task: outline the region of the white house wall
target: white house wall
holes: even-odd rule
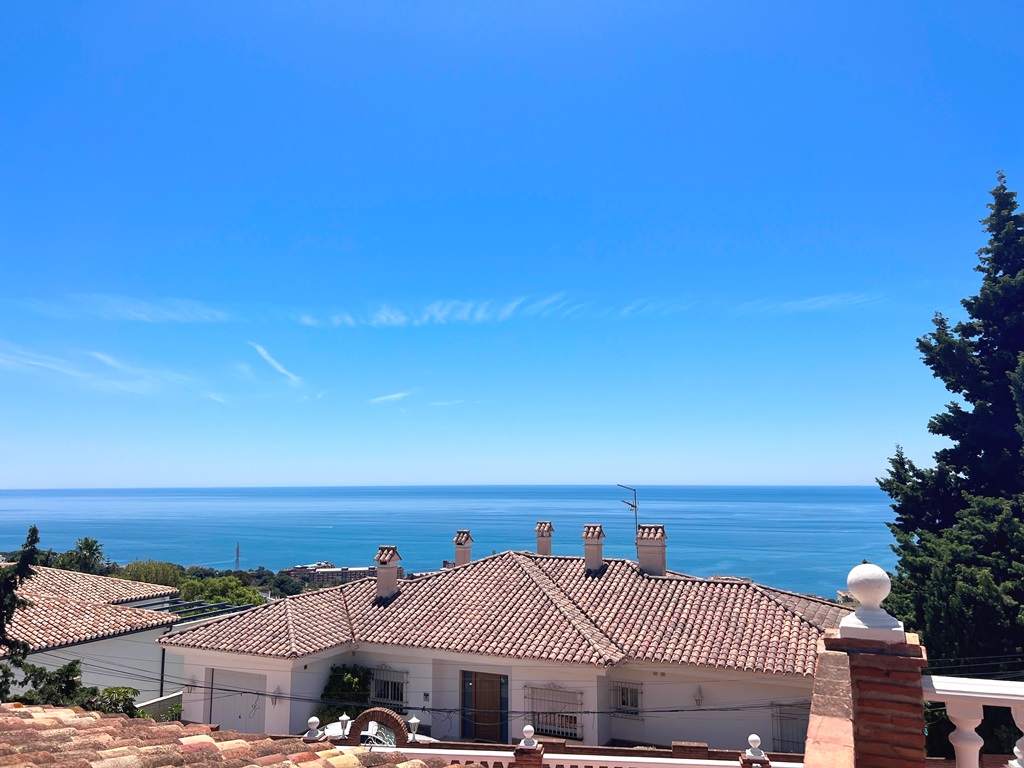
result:
[[[809,702],[813,683],[811,678],[692,668],[646,665],[608,669],[607,692],[603,694],[600,710],[611,709],[611,683],[615,681],[642,684],[642,708],[647,711],[642,718],[608,715],[609,738],[630,742],[668,746],[673,741],[691,741],[706,742],[713,748],[731,749],[745,744],[749,733],[759,733],[766,749],[775,749],[773,742],[772,703]],[[698,685],[702,694],[702,706],[698,708],[695,701]],[[685,710],[680,712],[667,712],[663,710]]]
[[[265,691],[247,703],[247,713],[235,713],[234,720],[257,720],[251,705],[262,709],[266,733],[301,733],[316,709],[333,664],[356,664],[371,668],[384,664],[407,673],[407,717],[416,714],[432,737],[444,740],[461,738],[461,671],[470,671],[508,676],[509,741],[516,742],[527,719],[526,687],[551,685],[582,693],[583,744],[602,745],[614,739],[641,744],[670,745],[672,741],[699,741],[724,750],[744,745],[748,734],[758,732],[767,748],[773,748],[772,704],[809,701],[813,681],[808,677],[777,676],[665,665],[628,665],[606,668],[414,650],[400,651],[388,646],[363,646],[354,651],[343,649],[297,660],[287,660],[188,650],[183,678],[199,682],[183,696],[183,718],[207,723],[209,714],[208,684],[212,670],[215,687],[217,670],[266,675]],[[688,710],[681,712],[649,712],[637,719],[610,715],[612,681],[643,683],[643,710]],[[703,707],[698,711],[694,699],[699,684],[703,694]]]
[[[211,722],[212,713],[229,722],[219,724],[244,732],[258,732],[274,734],[298,733],[291,726],[293,679],[302,679],[294,675],[293,661],[234,654],[193,651],[186,651],[183,667],[184,687],[182,705],[182,719],[191,722]],[[215,713],[211,711],[212,696],[222,694],[237,700],[231,712],[221,706]],[[233,689],[241,688],[253,694],[247,697],[232,696]],[[259,677],[259,685],[254,684],[255,678],[241,678],[240,674]],[[262,720],[262,731],[250,730]],[[245,685],[234,685],[239,680],[244,680]]]
[[[111,687],[130,687],[139,690],[138,702],[160,697],[161,674],[164,679],[164,695],[178,690],[174,682],[181,676],[181,657],[175,654],[162,655],[162,648],[155,641],[165,633],[166,629],[162,627],[31,654],[28,659],[30,663],[54,670],[76,659],[81,661],[82,683],[86,686],[95,686],[101,689]]]

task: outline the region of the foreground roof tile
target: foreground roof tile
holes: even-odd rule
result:
[[[245,768],[249,766],[280,765],[292,768],[300,763],[307,768],[328,764],[324,756],[314,753],[299,738],[275,739],[262,735],[241,734],[230,731],[212,732],[208,726],[184,727],[179,723],[156,723],[150,719],[131,719],[121,715],[101,715],[74,709],[7,704],[0,704],[0,766],[58,766],[62,768],[160,768],[185,765]],[[105,748],[96,748],[94,744],[97,722],[112,730],[114,737]]]

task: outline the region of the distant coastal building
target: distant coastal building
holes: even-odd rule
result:
[[[322,561],[313,564],[305,565],[297,565],[278,572],[296,578],[301,578],[318,585],[337,585],[368,578],[376,578],[376,566],[360,567],[335,567],[331,562]],[[398,578],[405,578],[404,568],[399,567]]]
[[[666,570],[667,537],[663,525],[639,525],[636,561],[603,557],[604,531],[598,524],[583,527],[584,557],[550,556],[551,525],[545,522],[537,525],[538,552],[508,551],[473,561],[469,531],[457,533],[454,566],[407,580],[399,579],[400,556],[396,547],[380,547],[373,577],[298,595],[161,638],[162,647],[184,656],[184,678],[194,682],[183,698],[184,718],[255,732],[300,732],[315,707],[333,664],[358,664],[374,670],[370,703],[418,716],[422,731],[438,738],[507,742],[518,735],[509,728],[529,721],[540,735],[590,744],[668,744],[682,739],[729,747],[758,732],[771,750],[800,751],[806,731],[818,641],[851,611],[837,604],[728,577],[698,578]]]

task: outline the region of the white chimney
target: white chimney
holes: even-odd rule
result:
[[[387,600],[395,596],[398,591],[397,582],[398,562],[402,559],[395,546],[381,545],[374,559],[377,564],[376,571],[376,582],[377,588],[376,595],[378,600]]]
[[[639,569],[645,574],[657,576],[665,576],[667,568],[667,536],[663,525],[646,525],[640,524],[637,529],[636,541]]]
[[[539,521],[535,527],[535,531],[537,535],[537,554],[547,556],[551,555],[553,527],[551,521]]]
[[[467,564],[471,561],[471,545],[473,541],[469,530],[459,530],[453,540],[455,544],[455,567]]]
[[[597,571],[601,569],[603,565],[603,540],[605,536],[602,525],[598,524],[584,525],[582,538],[584,539],[585,557],[585,567],[587,571]]]

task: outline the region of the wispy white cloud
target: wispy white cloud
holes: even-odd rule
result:
[[[429,323],[444,324],[455,321],[465,322],[470,320],[474,305],[474,301],[453,301],[437,301],[430,304],[424,309],[417,320],[417,324],[425,324]]]
[[[508,302],[497,312],[497,321],[505,321],[512,318],[518,307],[525,301],[525,297],[521,297]]]
[[[664,317],[692,308],[696,302],[686,302],[674,300],[654,300],[645,298],[628,303],[618,314],[622,317]]]
[[[355,318],[347,312],[342,312],[331,315],[330,322],[332,326],[337,327],[341,326],[354,327],[356,324]]]
[[[406,391],[377,397],[373,398],[368,401],[370,403],[381,403],[397,401],[405,398],[412,394],[411,391]]]
[[[90,356],[118,372],[135,378],[139,381],[165,381],[177,384],[185,384],[191,381],[189,377],[168,370],[147,368],[130,365],[104,353],[96,352],[88,352]]]
[[[772,314],[781,315],[827,311],[860,305],[877,301],[879,296],[872,294],[840,293],[836,294],[823,295],[794,300],[763,299],[740,304],[734,309],[738,314]]]
[[[311,315],[307,314],[302,314],[299,318],[299,323],[306,326],[313,327],[320,327],[321,324],[319,320]]]
[[[565,292],[560,292],[548,296],[532,303],[523,309],[523,313],[531,316],[535,315],[548,316],[554,312],[556,307],[565,299]]]
[[[232,365],[234,370],[239,377],[247,380],[251,380],[255,378],[252,368],[248,363],[241,362],[237,362]]]
[[[407,324],[408,318],[402,310],[385,305],[382,305],[373,315],[369,323],[375,327],[402,326]]]
[[[57,357],[37,353],[7,342],[0,342],[0,367],[17,372],[29,372],[35,370],[45,370],[76,378],[88,378],[88,373],[81,370],[71,362]]]
[[[229,313],[194,300],[173,298],[154,300],[146,300],[123,296],[102,294],[82,294],[73,296],[65,302],[36,301],[32,300],[20,302],[26,308],[48,315],[73,319],[84,317],[94,317],[99,319],[133,321],[158,324],[163,323],[223,323],[233,319]]]
[[[189,377],[164,369],[142,367],[127,364],[107,354],[96,352],[86,352],[81,360],[75,360],[34,352],[7,342],[0,342],[0,368],[19,373],[48,372],[71,378],[90,388],[108,391],[118,391],[139,394],[154,394],[169,385],[186,386],[193,384],[193,380]],[[95,362],[101,363],[103,368],[96,368]]]
[[[225,404],[227,403],[226,399],[222,396],[216,393],[211,392],[207,392],[206,395],[209,399],[214,401],[218,403]]]
[[[270,366],[290,380],[293,385],[297,385],[302,383],[302,378],[289,371],[267,352],[265,348],[255,342],[249,341],[249,343],[256,351]]]

